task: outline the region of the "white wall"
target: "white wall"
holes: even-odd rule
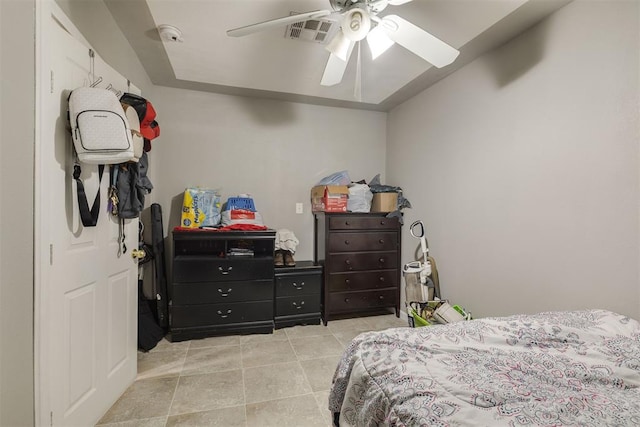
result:
[[[169,230],[178,225],[183,193],[186,187],[197,186],[220,189],[224,200],[240,193],[250,193],[267,226],[274,229],[286,228],[292,230],[300,241],[295,258],[300,260],[313,258],[313,217],[310,211],[309,191],[323,177],[337,171],[348,169],[352,180],[371,179],[376,173],[384,173],[386,138],[386,113],[362,111],[239,97],[160,87],[154,87],[150,96],[157,111],[161,130],[160,137],[153,141],[152,155],[156,173],[153,196],[163,209],[165,227]],[[304,214],[295,214],[295,202],[304,203]]]
[[[35,100],[34,78],[35,74],[35,16],[33,0],[1,0],[0,5],[0,94],[1,121],[0,126],[0,192],[2,199],[0,206],[0,339],[0,426],[29,426],[34,424],[33,321],[33,242],[34,130]]]
[[[55,1],[104,61],[128,79],[135,85],[144,92],[152,86],[151,82],[135,52],[121,31],[109,10],[102,0],[98,1],[94,0],[55,0]]]
[[[407,221],[425,220],[431,252],[438,262],[443,295],[479,316],[537,312],[544,310],[602,307],[640,318],[638,181],[639,93],[639,3],[635,1],[585,1],[577,0],[509,43],[480,58],[389,113],[387,168],[389,181],[401,183],[414,208],[406,211]],[[408,261],[417,241],[405,238],[403,258]]]

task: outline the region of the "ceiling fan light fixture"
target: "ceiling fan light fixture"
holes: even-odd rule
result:
[[[348,56],[349,50],[351,43],[349,39],[343,34],[342,29],[336,33],[336,34],[326,47],[327,50],[342,60],[346,62]]]
[[[379,25],[370,31],[366,38],[372,55],[372,59],[374,60],[389,49],[389,48],[396,43],[388,37],[381,26]]]
[[[365,38],[371,28],[371,19],[369,15],[365,10],[358,7],[356,7],[346,12],[343,19],[342,30],[346,38],[354,42],[359,41]]]

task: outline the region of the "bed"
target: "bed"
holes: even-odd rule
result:
[[[556,312],[483,319],[419,328],[396,328],[383,331],[363,333],[355,338],[345,350],[334,375],[329,398],[329,410],[333,413],[334,424],[342,426],[556,426],[564,425],[597,426],[640,426],[640,322],[606,310],[582,311]]]

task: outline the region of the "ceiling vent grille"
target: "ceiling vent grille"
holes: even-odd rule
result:
[[[331,21],[315,19],[302,21],[291,24],[286,27],[285,38],[294,39],[324,44],[328,43],[337,29],[335,23]],[[292,11],[289,15],[294,15],[298,13]]]

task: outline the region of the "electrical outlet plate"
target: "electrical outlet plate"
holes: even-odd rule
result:
[[[303,203],[296,203],[296,214],[302,214],[303,212]]]

